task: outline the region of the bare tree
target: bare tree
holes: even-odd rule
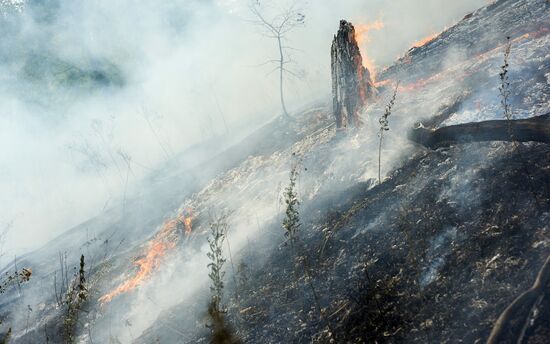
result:
[[[289,74],[294,76],[298,76],[286,66],[293,62],[289,57],[288,50],[293,49],[285,44],[287,34],[296,28],[305,25],[305,16],[298,8],[296,2],[294,2],[286,8],[271,9],[273,14],[268,15],[266,7],[261,5],[259,0],[253,0],[250,5],[250,10],[256,19],[251,21],[262,29],[262,34],[267,37],[276,40],[279,54],[278,58],[270,60],[263,64],[274,64],[275,68],[271,71],[279,71],[279,84],[280,98],[283,114],[286,118],[290,118],[285,104],[284,91],[284,75]]]

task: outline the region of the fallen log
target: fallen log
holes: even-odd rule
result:
[[[538,142],[550,143],[550,114],[525,119],[511,120],[509,124],[507,120],[493,120],[447,126],[436,129],[425,128],[421,126],[409,132],[408,137],[411,141],[418,143],[432,149],[449,146],[455,144],[486,141],[508,141],[527,142],[531,141]]]

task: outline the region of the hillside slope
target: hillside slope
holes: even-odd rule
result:
[[[59,273],[59,251],[69,249],[69,271],[82,253],[87,257],[87,300],[72,331],[79,342],[190,343],[209,342],[207,306],[210,295],[205,242],[211,220],[229,210],[225,298],[227,321],[234,333],[246,343],[363,342],[485,342],[498,315],[520,294],[529,288],[550,252],[549,230],[550,154],[547,144],[475,143],[431,151],[407,141],[407,133],[418,121],[429,128],[502,117],[498,87],[506,35],[511,37],[510,77],[515,118],[543,115],[550,111],[550,16],[547,0],[502,0],[477,11],[424,46],[413,49],[378,76],[379,97],[364,111],[364,128],[337,132],[329,107],[322,104],[296,114],[290,123],[276,119],[235,146],[188,170],[176,166],[151,179],[147,190],[126,209],[108,212],[74,230],[68,247],[59,240],[18,262],[19,266],[31,266],[35,274],[30,282],[8,292],[2,300],[2,316],[13,330],[12,339],[15,343],[59,342],[66,330],[67,306],[55,300],[53,284]],[[281,226],[285,209],[283,195],[292,166],[297,166],[301,221],[298,246],[286,245]],[[550,337],[548,285],[524,337],[527,343],[544,343]],[[378,184],[378,121],[398,79],[401,84],[382,150],[382,183]],[[97,237],[85,238],[86,228],[96,228]]]

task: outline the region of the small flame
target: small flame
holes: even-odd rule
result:
[[[184,233],[187,235],[191,234],[192,230],[192,225],[194,217],[194,216],[193,212],[191,208],[186,208],[185,213],[185,214],[180,215],[179,219],[184,226]]]
[[[439,33],[433,33],[414,43],[413,42],[413,47],[417,48],[421,47],[434,40],[441,34]],[[446,29],[445,27],[445,29],[444,32]]]
[[[178,232],[178,228],[179,224],[183,224],[183,234],[190,235],[192,231],[192,222],[194,217],[192,209],[188,208],[183,212],[174,218],[167,220],[162,226],[160,230],[148,244],[148,247],[144,256],[133,263],[138,269],[134,276],[121,284],[115,289],[99,298],[100,305],[110,302],[114,298],[122,294],[133,290],[147,280],[158,268],[167,252],[174,248],[179,237]]]
[[[103,304],[107,303],[120,294],[128,292],[134,289],[150,277],[153,272],[157,269],[161,262],[161,258],[165,255],[167,250],[172,249],[176,243],[154,242],[154,241],[149,245],[149,249],[144,257],[134,262],[134,265],[138,266],[139,269],[135,276],[120,285],[109,293],[99,298],[99,302]]]

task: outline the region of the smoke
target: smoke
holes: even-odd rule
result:
[[[108,207],[119,203],[126,189],[191,144],[221,134],[239,135],[279,113],[276,75],[267,75],[270,67],[258,66],[276,54],[276,43],[258,34],[257,28],[248,22],[247,1],[170,1],[160,4],[126,1],[17,1],[15,9],[3,1],[0,77],[1,178],[3,212],[1,221],[13,221],[14,227],[8,238],[8,253],[15,254],[31,250]],[[347,18],[358,24],[382,20],[385,28],[372,33],[364,48],[379,67],[389,64],[414,41],[453,22],[485,1],[477,0],[450,4],[442,1],[391,1],[349,1],[345,3],[300,3],[306,16],[306,26],[288,34],[288,44],[299,49],[291,53],[302,76],[287,83],[288,101],[291,108],[330,93],[328,48],[340,18]]]
[[[21,11],[9,12],[2,17],[0,79],[0,175],[2,214],[1,223],[13,223],[6,247],[10,255],[24,253],[40,246],[70,228],[109,209],[123,207],[160,173],[179,173],[206,160],[265,121],[280,114],[277,79],[263,63],[277,55],[275,42],[265,37],[247,20],[251,19],[246,1],[169,1],[157,4],[128,1],[36,1],[28,1]],[[336,193],[361,181],[368,182],[376,178],[378,119],[390,94],[382,91],[379,101],[365,112],[366,131],[334,141],[331,128],[277,154],[271,159],[261,156],[249,158],[237,173],[229,173],[194,197],[202,209],[234,210],[229,238],[236,263],[250,247],[250,242],[271,247],[283,237],[264,230],[281,221],[281,192],[288,181],[288,170],[296,151],[304,169],[300,178],[300,198],[307,202],[328,191]],[[290,51],[301,78],[289,78],[286,88],[290,112],[314,100],[330,97],[330,43],[342,17],[358,24],[383,23],[379,30],[371,31],[361,47],[381,70],[418,40],[449,25],[486,1],[468,1],[452,4],[441,1],[349,1],[337,4],[328,0],[321,3],[301,3],[307,25],[288,34],[286,43],[299,49]],[[143,333],[165,312],[185,301],[202,302],[208,290],[205,245],[200,243],[171,254],[154,279],[140,287],[123,307],[115,301],[103,311],[108,316],[98,321],[93,331],[104,334],[111,333],[128,342]],[[409,95],[399,93],[389,132],[384,138],[382,171],[385,176],[411,152],[404,134],[419,114],[431,115],[446,98],[454,83],[438,92]],[[181,153],[197,142],[220,141],[218,146],[193,160],[178,160]],[[24,302],[41,305],[44,296],[37,292]],[[153,194],[144,199],[149,207],[155,207],[161,196]],[[14,318],[21,322],[28,315],[19,312]],[[146,224],[151,232],[160,224]],[[206,221],[209,214],[197,214]],[[195,230],[208,226],[202,222]]]

